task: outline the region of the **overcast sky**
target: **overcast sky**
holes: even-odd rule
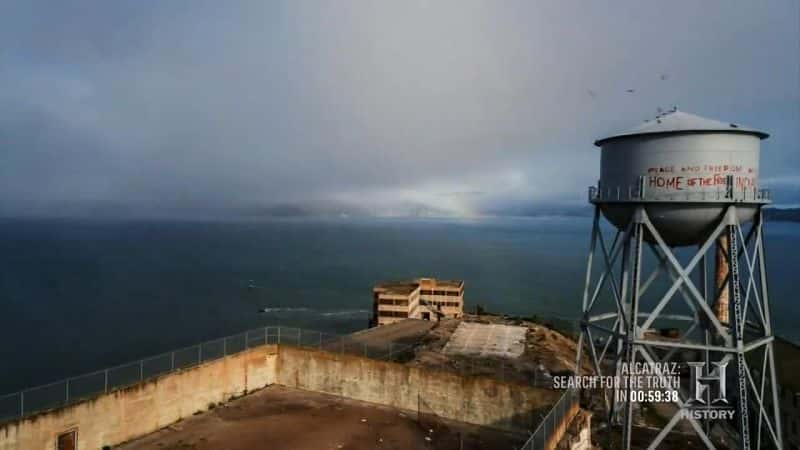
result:
[[[419,204],[464,216],[518,203],[585,203],[585,187],[596,181],[600,154],[591,142],[611,132],[626,129],[654,116],[658,107],[678,106],[681,110],[765,129],[773,136],[763,143],[762,178],[783,191],[782,202],[800,201],[800,3],[796,0],[742,1],[402,1],[388,2],[358,1],[59,1],[5,0],[0,5],[0,214],[7,216],[233,216],[243,211],[279,204],[359,204],[381,215]]]

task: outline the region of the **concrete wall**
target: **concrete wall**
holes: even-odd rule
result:
[[[289,387],[338,395],[354,399],[438,416],[446,419],[510,430],[533,430],[539,422],[540,413],[545,413],[560,396],[559,391],[508,384],[493,379],[480,377],[461,377],[451,373],[344,355],[286,346],[279,346],[277,383]]]
[[[215,404],[274,383],[277,354],[276,346],[262,346],[241,353],[156,378],[142,384],[119,390],[73,405],[0,426],[0,450],[51,450],[56,448],[55,444],[58,434],[71,429],[78,429],[78,449],[100,450],[104,445],[114,445],[155,431],[199,411],[206,410],[211,403]]]
[[[441,418],[509,430],[533,430],[541,417],[560,396],[560,392],[544,389],[508,384],[489,378],[460,376],[450,373],[316,350],[284,346],[267,345],[251,349],[244,352],[160,377],[135,386],[119,390],[73,405],[0,426],[0,450],[53,450],[58,434],[74,429],[78,429],[78,448],[97,450],[106,445],[112,446],[155,431],[215,404],[274,383],[290,387],[342,396],[354,399],[437,416]]]

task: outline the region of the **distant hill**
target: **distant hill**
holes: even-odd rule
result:
[[[501,216],[505,215],[516,216],[542,216],[553,215],[577,217],[591,217],[594,209],[589,206],[556,206],[552,205],[542,206],[531,206],[527,205],[521,207],[490,211],[490,213]],[[800,222],[800,208],[780,208],[771,207],[763,209],[767,221],[790,222]]]
[[[592,206],[588,204],[568,204],[546,203],[519,203],[517,204],[508,204],[497,207],[490,207],[484,208],[481,212],[488,215],[499,216],[533,217],[548,216],[583,217],[592,217],[594,210]]]
[[[450,217],[454,215],[446,210],[410,202],[401,203],[381,211],[373,211],[365,208],[338,202],[310,202],[306,203],[286,203],[244,208],[236,212],[245,217],[281,217],[285,218],[300,217],[406,217]],[[585,205],[546,203],[542,204],[524,203],[506,205],[499,207],[482,209],[480,213],[491,216],[537,217],[542,216],[591,217],[594,209],[589,205]],[[776,208],[772,207],[764,209],[765,217],[769,221],[779,221],[800,222],[800,208]]]
[[[777,221],[796,222],[800,222],[800,208],[789,208],[785,209],[777,208],[766,208],[762,211],[764,211],[765,219],[768,221]]]

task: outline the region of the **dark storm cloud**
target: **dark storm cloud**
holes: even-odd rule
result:
[[[779,181],[800,171],[799,5],[794,0],[775,0],[761,4],[741,1],[674,4],[665,2],[590,3],[580,2],[263,2],[139,1],[121,2],[4,2],[0,9],[0,197],[0,213],[7,215],[229,215],[270,205],[303,204],[361,205],[379,214],[399,214],[425,206],[433,211],[467,215],[525,201],[583,201],[584,187],[596,179],[598,153],[590,144],[596,138],[654,115],[657,106],[679,105],[683,110],[766,128],[774,136],[763,146],[762,173]]]

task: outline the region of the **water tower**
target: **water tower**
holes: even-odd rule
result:
[[[737,431],[739,448],[783,448],[763,241],[763,206],[770,202],[768,192],[758,189],[760,141],[769,134],[743,126],[703,118],[673,109],[631,130],[595,141],[601,149],[601,173],[598,185],[589,189],[589,200],[595,207],[582,311],[578,362],[586,352],[596,375],[619,375],[622,367],[635,367],[636,363],[677,362],[692,370],[682,372],[677,396],[659,407],[667,422],[661,431],[653,436],[649,448],[658,448],[670,431],[678,428],[694,432],[709,449],[715,447],[712,429]],[[632,432],[636,434],[634,420],[654,398],[631,401],[634,389],[621,386],[604,391],[610,426],[621,426],[622,448],[630,448]],[[717,417],[727,407],[733,418]]]

